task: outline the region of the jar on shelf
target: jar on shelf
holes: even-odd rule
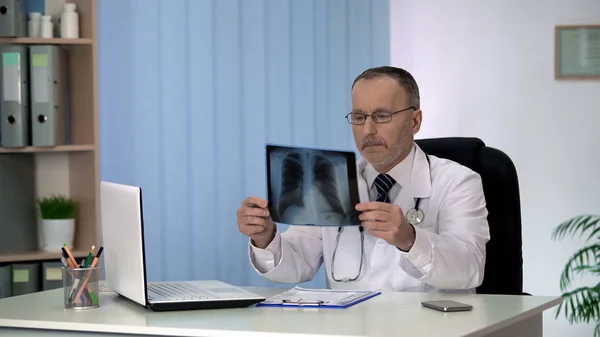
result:
[[[53,24],[50,15],[44,15],[43,17],[42,15],[41,28],[40,37],[43,38],[53,38]]]
[[[30,18],[28,24],[28,36],[34,38],[36,38],[40,37],[41,29],[41,17],[42,17],[41,13],[37,12],[31,12],[29,15]]]
[[[60,30],[61,38],[75,39],[79,38],[79,19],[78,14],[76,11],[76,4],[72,3],[68,3],[64,5],[64,10],[61,16],[60,21]]]

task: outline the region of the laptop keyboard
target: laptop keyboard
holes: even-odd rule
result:
[[[148,284],[148,290],[153,292],[168,300],[194,300],[215,299],[216,297],[204,290],[187,283],[154,283]]]

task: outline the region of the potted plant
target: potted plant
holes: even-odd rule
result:
[[[77,202],[70,198],[59,195],[54,195],[38,199],[38,208],[41,221],[42,239],[44,243],[42,250],[57,251],[65,242],[71,250],[73,245],[75,230],[75,220],[77,208]]]
[[[552,239],[561,239],[568,235],[572,237],[587,235],[586,245],[573,254],[567,262],[560,276],[560,286],[563,300],[559,306],[556,315],[557,318],[563,309],[565,316],[571,324],[576,323],[595,323],[594,336],[599,337],[600,331],[600,215],[583,214],[567,220],[562,223],[552,232]],[[586,274],[592,276],[598,283],[588,286],[582,286],[572,290],[567,291],[574,277],[580,274]]]

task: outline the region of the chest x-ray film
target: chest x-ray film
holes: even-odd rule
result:
[[[358,217],[360,213],[355,210],[355,206],[359,201],[357,182],[355,153],[351,152],[326,150],[306,148],[266,145],[268,199],[272,221],[292,225],[341,226],[359,225],[360,221]]]

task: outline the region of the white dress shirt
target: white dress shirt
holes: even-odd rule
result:
[[[453,161],[430,156],[430,165],[424,152],[415,144],[409,156],[388,172],[397,182],[390,191],[389,198],[405,212],[414,207],[416,198],[421,198],[419,207],[425,214],[424,222],[415,226],[416,237],[413,247],[406,253],[364,231],[364,253],[360,248],[361,237],[357,226],[344,227],[340,235],[336,253],[335,270],[331,269],[333,252],[339,227],[321,226],[292,226],[284,233],[276,232],[275,238],[266,249],[260,249],[249,243],[249,259],[256,271],[268,280],[281,283],[302,283],[312,279],[324,262],[328,288],[339,289],[389,289],[397,291],[463,291],[472,292],[483,281],[485,260],[486,244],[490,238],[485,200],[480,176],[475,172]],[[361,202],[375,200],[376,192],[373,184],[378,172],[362,158],[358,163],[358,185]],[[350,282],[336,282],[331,274],[337,279],[357,277],[362,254],[363,258],[362,271],[357,280]]]

